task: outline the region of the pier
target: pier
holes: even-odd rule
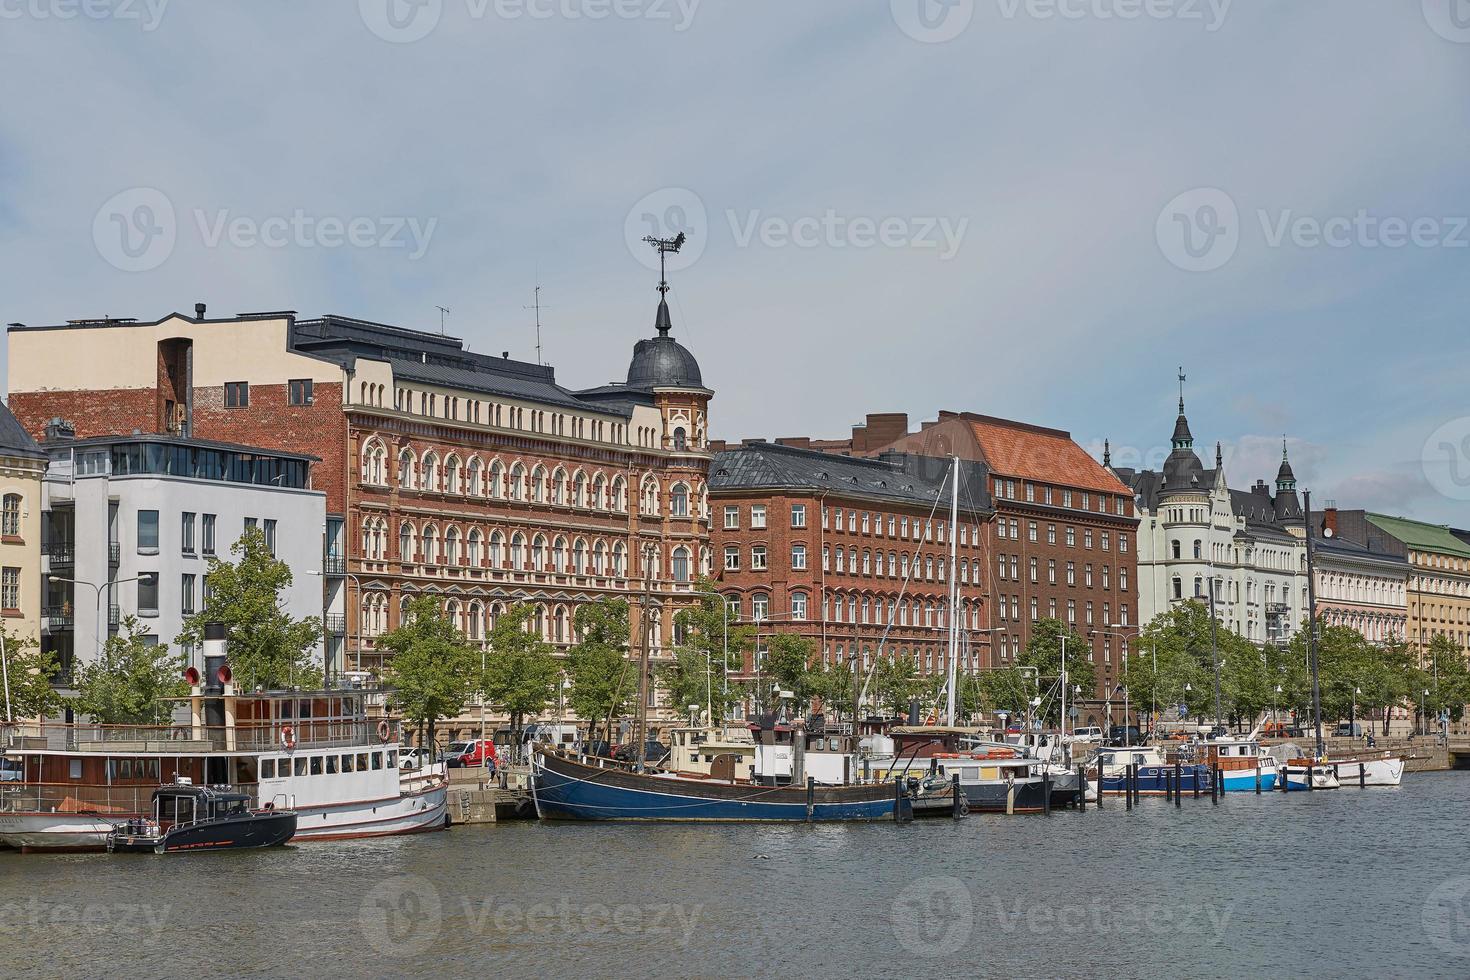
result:
[[[481,769],[451,769],[448,805],[451,820],[454,825],[468,825],[494,823],[507,820],[523,820],[536,818],[530,786],[529,768],[523,767],[501,768],[492,776],[487,776]]]

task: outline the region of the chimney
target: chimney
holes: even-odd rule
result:
[[[195,317],[196,320],[202,320],[205,318],[206,308],[206,304],[199,302],[194,303]]]
[[[226,629],[223,623],[214,622],[205,624],[204,641],[202,647],[205,692],[211,694],[222,694],[229,675],[226,648]]]
[[[906,413],[883,413],[881,414],[867,414],[866,422],[867,449],[874,450],[890,445],[908,434],[908,418]]]
[[[775,439],[776,444],[781,446],[790,448],[807,449],[811,449],[811,439],[808,437],[787,437]]]
[[[1327,501],[1322,514],[1322,527],[1325,538],[1337,538],[1339,534],[1338,517],[1338,509],[1335,501]]]
[[[44,428],[44,440],[49,442],[56,441],[68,441],[75,438],[75,427],[71,422],[58,417],[54,417],[47,422]]]

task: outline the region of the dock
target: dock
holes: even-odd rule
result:
[[[527,767],[501,768],[494,776],[488,776],[480,769],[449,769],[450,781],[447,802],[452,825],[468,825],[493,823],[505,820],[523,820],[536,818],[530,786],[530,773]]]

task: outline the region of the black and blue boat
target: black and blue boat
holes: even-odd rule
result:
[[[619,821],[802,822],[837,822],[893,820],[897,792],[893,782],[835,786],[771,785],[668,774],[640,772],[601,760],[579,759],[544,747],[533,759],[533,795],[539,818],[549,820]],[[905,802],[912,806],[914,802],[904,788]]]
[[[1137,791],[1140,796],[1163,796],[1174,790],[1177,778],[1179,791],[1185,795],[1209,793],[1212,780],[1210,765],[1197,762],[1172,762],[1157,748],[1151,746],[1101,748],[1090,768],[1100,766],[1102,771],[1102,784],[1099,788],[1103,794],[1122,796],[1127,792],[1128,767],[1136,765]]]
[[[181,781],[153,792],[153,819],[138,818],[116,825],[106,838],[107,850],[112,853],[161,853],[270,847],[284,845],[296,834],[297,813],[283,808],[250,809],[251,797],[245,794]]]

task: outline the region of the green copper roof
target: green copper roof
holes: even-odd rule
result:
[[[1470,559],[1470,545],[1458,538],[1445,526],[1435,525],[1409,519],[1369,513],[1367,519],[1384,531],[1397,538],[1410,548],[1418,550],[1452,555]]]

